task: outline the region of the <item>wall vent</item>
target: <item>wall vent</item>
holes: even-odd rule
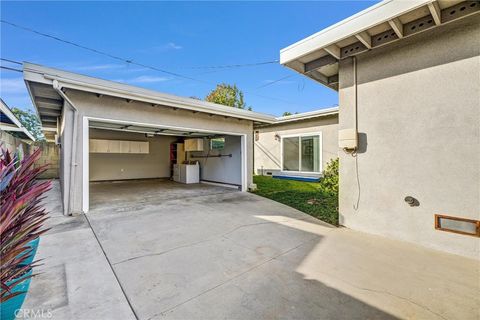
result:
[[[472,14],[480,10],[480,1],[466,1],[456,5],[446,8],[441,11],[441,16],[442,24],[459,18],[468,15]]]
[[[406,24],[403,27],[404,36],[407,36],[415,33],[420,32],[433,27],[435,26],[435,23],[433,18],[431,15],[427,15],[429,16],[426,16]]]
[[[472,236],[480,237],[480,220],[467,219],[458,217],[449,216],[445,215],[435,214],[435,229],[443,231]]]
[[[390,29],[386,31],[375,35],[371,37],[372,41],[372,47],[374,47],[385,44],[398,39],[397,35],[393,29]]]

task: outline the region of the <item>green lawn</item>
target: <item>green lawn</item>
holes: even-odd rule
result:
[[[338,196],[331,192],[326,191],[321,182],[319,183],[277,179],[267,176],[254,176],[253,182],[257,184],[257,189],[254,193],[261,196],[274,200],[299,210],[326,222],[334,225],[338,225]]]

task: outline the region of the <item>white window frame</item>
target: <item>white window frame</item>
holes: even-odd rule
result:
[[[280,135],[280,144],[281,142],[280,148],[281,152],[280,153],[280,170],[283,172],[293,173],[308,174],[321,174],[323,171],[323,140],[322,131],[312,132],[308,133],[296,134]],[[297,137],[300,139],[302,137],[307,137],[310,136],[319,136],[319,172],[309,171],[298,171],[284,170],[284,156],[283,143],[284,138],[288,138]],[[299,168],[301,168],[301,141],[299,144]]]

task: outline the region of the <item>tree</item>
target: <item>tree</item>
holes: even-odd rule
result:
[[[36,114],[30,110],[25,111],[18,108],[12,108],[12,112],[18,119],[23,126],[33,135],[36,140],[43,140],[45,139],[41,129],[41,124]]]
[[[224,83],[222,83],[217,85],[215,89],[211,91],[209,95],[204,100],[215,103],[233,107],[243,109],[247,108],[246,104],[244,100],[244,96],[242,91],[238,89],[236,85],[231,85]],[[248,107],[248,110],[251,110],[251,107]]]
[[[288,116],[293,115],[291,112],[287,111],[283,113],[282,116]],[[298,112],[293,113],[296,114],[298,114]]]

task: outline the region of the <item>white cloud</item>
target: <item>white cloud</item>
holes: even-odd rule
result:
[[[171,49],[178,50],[183,48],[183,47],[172,42],[169,42],[169,43],[165,45],[166,50],[167,49]]]
[[[26,93],[26,87],[23,78],[19,77],[17,78],[2,78],[1,80],[1,84],[0,86],[2,94],[13,94]]]
[[[136,77],[128,79],[116,79],[115,81],[119,82],[128,83],[153,83],[162,82],[170,80],[170,79],[165,77],[151,76],[139,76],[137,77]]]

